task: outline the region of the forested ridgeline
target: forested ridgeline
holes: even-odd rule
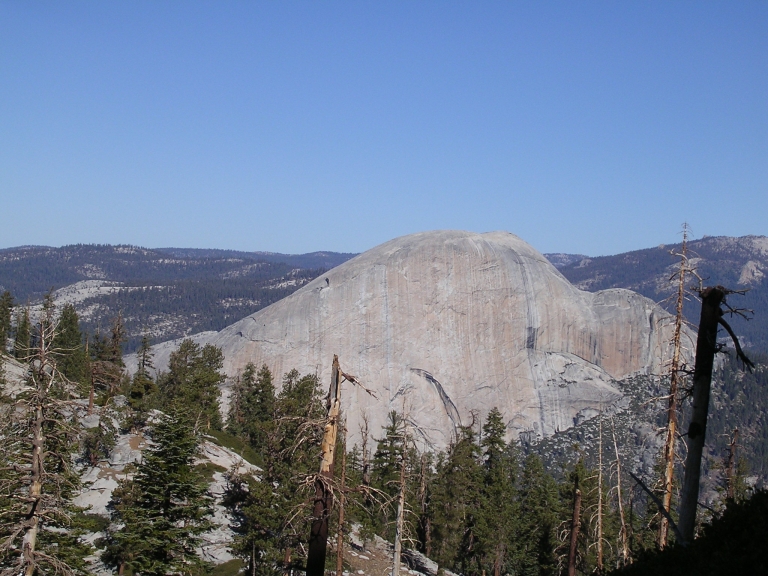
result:
[[[326,252],[292,256],[229,251],[206,251],[175,249],[152,250],[130,246],[72,245],[59,248],[31,247],[0,250],[0,292],[7,292],[18,313],[31,303],[40,302],[48,289],[62,289],[76,284],[76,289],[63,290],[58,298],[73,304],[80,313],[83,328],[90,333],[108,331],[111,319],[121,312],[126,332],[125,350],[132,352],[138,348],[143,334],[150,334],[157,341],[177,338],[195,332],[220,329],[287,296],[331,267],[353,256]]]
[[[0,470],[0,569],[3,574],[85,574],[96,569],[96,558],[116,574],[203,574],[216,568],[199,553],[204,539],[214,529],[230,531],[230,552],[240,560],[227,563],[253,574],[300,572],[305,568],[313,492],[326,416],[325,391],[317,375],[285,374],[278,382],[266,367],[249,366],[233,381],[228,411],[222,416],[219,388],[224,381],[221,350],[185,340],[171,356],[168,371],[153,378],[151,346],[146,337],[139,348],[137,373],[128,377],[121,362],[125,333],[118,316],[104,336],[85,338],[71,304],[58,311],[49,295],[39,316],[27,318],[28,327],[13,334],[15,360],[28,368],[25,390],[2,398],[2,449],[7,458]],[[416,443],[407,413],[391,411],[385,429],[360,431],[361,443],[345,446],[343,429],[337,440],[330,533],[339,534],[338,515],[343,504],[342,547],[331,537],[329,569],[337,552],[350,549],[353,534],[356,541],[372,542],[375,534],[393,542],[400,510],[404,546],[421,551],[444,569],[468,575],[562,574],[571,560],[577,573],[588,574],[675,557],[677,546],[657,557],[659,510],[630,477],[632,462],[622,457],[610,417],[596,417],[598,441],[572,445],[569,461],[550,462],[506,439],[506,424],[495,408],[469,426],[458,429],[446,451],[432,451]],[[90,470],[108,460],[118,438],[127,435],[148,440],[141,458],[119,470],[107,470],[117,481],[104,515],[98,516],[73,504]],[[720,475],[721,499],[699,519],[722,518],[702,532],[716,535],[732,530],[763,504],[764,495],[744,504],[751,493],[749,461]],[[722,367],[722,427],[730,423],[727,407],[765,402],[765,367],[760,363],[750,376],[728,362]],[[200,446],[204,439],[231,448],[261,471],[252,474],[237,466],[224,471],[201,459]],[[745,447],[763,424],[758,416],[742,428]],[[215,498],[209,488],[215,471],[227,478],[223,494]],[[733,534],[743,549],[759,531]],[[654,489],[654,478],[644,479]]]

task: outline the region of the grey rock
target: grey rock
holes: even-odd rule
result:
[[[83,428],[88,429],[98,427],[100,423],[100,418],[99,414],[93,414],[87,415],[80,417],[80,422]]]
[[[628,290],[612,289],[595,293],[583,292],[569,283],[545,257],[515,235],[500,231],[483,234],[457,231],[438,231],[410,235],[387,242],[335,268],[284,299],[216,333],[197,336],[196,341],[222,347],[227,375],[234,376],[249,362],[268,365],[278,378],[293,367],[304,373],[318,373],[325,387],[333,355],[338,353],[342,367],[375,393],[376,399],[350,383],[344,383],[343,400],[353,441],[364,413],[369,415],[371,434],[377,434],[389,410],[404,410],[424,443],[439,448],[447,445],[456,429],[498,406],[506,421],[509,435],[547,436],[573,426],[579,415],[610,406],[624,397],[613,381],[633,375],[659,373],[668,359],[672,327],[671,317],[652,301]],[[155,365],[162,371],[177,342],[155,346]]]

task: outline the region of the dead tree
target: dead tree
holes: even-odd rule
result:
[[[577,484],[574,491],[574,497],[573,512],[570,535],[570,542],[568,562],[568,576],[575,576],[576,570],[577,549],[580,525],[581,492]]]
[[[0,576],[31,576],[36,573],[49,570],[67,576],[76,572],[66,564],[40,546],[40,532],[45,528],[60,528],[70,522],[65,493],[76,488],[77,479],[69,468],[71,446],[75,444],[77,431],[70,423],[76,408],[68,398],[75,388],[57,369],[55,359],[57,352],[53,346],[58,327],[53,318],[53,307],[44,307],[43,316],[37,326],[34,349],[28,350],[24,359],[29,362],[30,371],[26,387],[2,416],[5,429],[0,434],[3,457],[0,473],[2,491],[8,500],[8,506],[0,517],[0,527],[6,537],[0,544],[0,556],[9,560]],[[16,554],[17,562],[11,562],[10,558]]]
[[[321,463],[319,472],[314,478],[314,485],[315,493],[313,503],[312,520],[308,548],[306,571],[307,576],[323,576],[325,565],[330,516],[333,500],[333,484],[336,441],[338,432],[341,409],[341,385],[343,381],[347,381],[361,388],[372,397],[376,398],[375,394],[364,386],[356,377],[343,372],[339,365],[338,356],[334,355],[332,366],[332,375],[326,405],[327,412],[321,446]]]
[[[621,524],[619,536],[623,565],[628,565],[631,561],[629,553],[628,538],[628,533],[624,515],[621,485],[621,465],[613,420],[611,418],[611,428],[615,453],[616,459],[616,469],[617,481],[616,486],[618,506],[618,510]]]
[[[685,276],[689,271],[687,253],[687,241],[688,227],[684,224],[682,249],[680,255],[680,267],[676,274],[677,284],[676,314],[673,341],[673,354],[670,369],[670,386],[667,413],[667,430],[663,453],[664,463],[664,473],[662,481],[663,494],[662,503],[666,511],[670,512],[673,490],[675,459],[675,445],[677,437],[679,384],[682,328],[684,323],[683,308],[685,297]],[[662,515],[657,536],[657,544],[660,549],[665,548],[668,538],[669,525],[666,517]]]
[[[718,326],[723,326],[732,338],[739,358],[749,369],[755,365],[744,355],[738,340],[733,331],[723,317],[721,306],[724,302],[726,295],[734,292],[720,286],[704,288],[700,294],[702,306],[697,342],[693,383],[693,398],[692,415],[687,434],[688,438],[687,445],[688,449],[680,504],[679,527],[683,539],[688,542],[693,541],[698,502],[702,455],[706,434],[706,426],[715,353],[720,350],[717,341]],[[740,311],[731,309],[731,313]]]
[[[346,495],[346,425],[342,423],[341,430],[341,447],[342,455],[341,470],[339,490],[339,506],[336,557],[336,576],[343,576],[344,531]]]
[[[739,437],[739,429],[735,427],[729,447],[729,453],[726,471],[727,479],[727,499],[732,502],[736,499],[736,486],[737,448]]]
[[[327,402],[327,416],[321,448],[321,461],[320,470],[314,481],[315,492],[310,535],[308,543],[308,553],[306,569],[307,576],[323,576],[325,568],[329,522],[333,498],[331,486],[334,469],[334,454],[338,429],[341,400],[341,381],[342,373],[339,366],[338,356],[334,355],[332,367],[332,375]]]
[[[398,500],[393,558],[393,565],[392,576],[400,576],[400,566],[404,525],[405,509],[406,475],[406,443],[404,443],[404,449],[401,454],[399,482]]]
[[[603,483],[603,460],[602,437],[602,413],[599,417],[599,443],[598,466],[598,499],[597,522],[597,573],[602,575],[603,571]]]

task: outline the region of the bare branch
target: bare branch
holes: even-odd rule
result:
[[[676,535],[681,545],[686,546],[688,545],[670,514],[665,509],[661,501],[633,472],[628,472],[629,474],[651,498],[658,508],[660,513],[666,518]]]
[[[734,332],[727,322],[721,316],[718,320],[718,323],[724,327],[731,337],[736,349],[737,356],[743,363],[746,366],[750,373],[755,366],[753,362],[745,355],[741,347],[738,339]]]

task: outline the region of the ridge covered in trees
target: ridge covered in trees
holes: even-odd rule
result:
[[[79,282],[90,281],[92,285],[77,296],[74,303],[79,311],[88,313],[81,319],[84,329],[91,333],[107,330],[113,317],[122,312],[127,336],[126,351],[137,350],[143,334],[152,333],[155,339],[174,339],[193,332],[217,330],[287,296],[306,283],[354,255],[323,252],[301,255],[292,255],[216,250],[168,249],[148,249],[134,246],[72,245],[59,248],[43,247],[25,247],[0,250],[0,293],[7,292],[16,304],[22,306],[39,301],[50,288],[61,289]],[[0,331],[8,325],[0,316]]]

